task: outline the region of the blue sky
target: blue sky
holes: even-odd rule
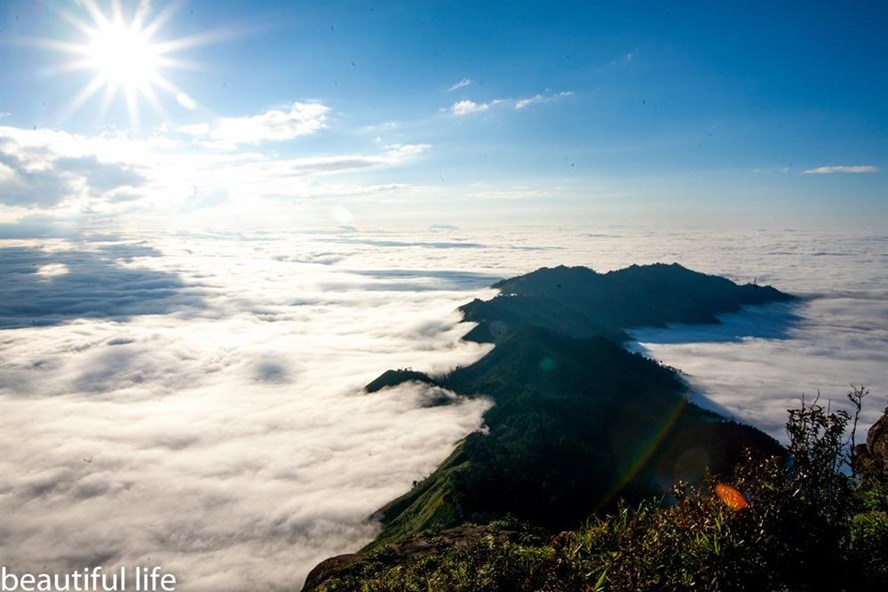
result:
[[[888,7],[881,3],[783,2],[779,3],[523,2],[144,2],[142,30],[158,25],[145,44],[155,77],[152,81],[129,49],[96,49],[102,15],[114,20],[113,2],[13,0],[0,11],[0,49],[5,82],[0,93],[0,229],[62,225],[88,228],[180,223],[187,226],[467,224],[577,224],[678,223],[712,225],[884,225],[888,215],[888,109],[887,54]],[[153,91],[156,106],[137,89],[130,109],[122,89],[127,83]],[[121,1],[120,22],[130,25],[140,3]],[[74,99],[98,77],[93,93],[74,106]]]

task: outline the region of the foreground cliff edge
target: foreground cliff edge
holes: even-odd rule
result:
[[[727,279],[691,271],[677,264],[655,264],[600,274],[584,267],[545,268],[494,284],[501,294],[488,301],[475,300],[459,308],[465,320],[477,323],[464,339],[497,344],[491,352],[473,364],[436,377],[411,370],[388,370],[365,387],[368,394],[411,381],[467,397],[485,396],[494,402],[484,416],[485,430],[470,434],[433,473],[372,516],[383,524],[380,537],[359,553],[328,559],[309,573],[304,590],[312,590],[384,545],[395,553],[423,546],[424,537],[433,532],[457,542],[487,537],[501,542],[532,529],[551,534],[580,526],[590,515],[613,510],[618,500],[631,503],[660,494],[677,481],[697,482],[708,473],[726,473],[743,458],[745,449],[762,458],[785,453],[776,441],[755,428],[734,422],[687,401],[687,385],[676,370],[624,349],[621,343],[629,339],[626,329],[675,323],[715,323],[719,314],[738,311],[742,306],[788,301],[794,298],[769,286],[738,285]],[[503,519],[515,521],[521,528],[503,528]]]

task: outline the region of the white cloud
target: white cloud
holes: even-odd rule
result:
[[[538,94],[533,97],[518,100],[515,105],[515,109],[521,109],[530,105],[534,103],[542,102],[544,99],[543,95]]]
[[[466,401],[446,407],[431,407],[428,389],[410,387],[366,397],[357,391],[387,367],[411,366],[435,371],[474,359],[487,348],[457,342],[465,327],[456,326],[453,306],[475,295],[491,278],[464,274],[454,280],[440,269],[390,276],[384,273],[390,249],[338,241],[339,236],[295,236],[249,243],[190,236],[185,251],[180,237],[152,243],[78,243],[49,253],[36,245],[3,249],[0,259],[2,318],[21,329],[8,329],[0,346],[0,428],[4,449],[0,461],[0,497],[4,510],[3,565],[22,571],[102,563],[135,565],[148,556],[179,576],[189,590],[294,589],[316,561],[367,543],[376,531],[364,518],[434,468],[458,439],[476,427],[486,403]],[[348,259],[359,250],[375,259],[378,273],[358,274],[348,271]]]
[[[183,92],[179,92],[176,96],[176,101],[182,106],[187,109],[192,111],[197,108],[197,103],[189,96]]]
[[[342,173],[377,167],[392,166],[398,165],[425,152],[432,147],[428,144],[396,144],[385,146],[383,151],[377,154],[366,154],[344,155],[298,158],[260,159],[250,159],[240,163],[230,163],[221,171],[212,168],[205,173],[210,176],[219,175],[229,184],[234,183],[235,187],[282,181],[294,176],[310,176]]]
[[[574,95],[573,91],[565,91],[555,94],[538,94],[534,96],[516,101],[515,105],[515,109],[522,109],[533,104],[553,102],[561,98],[568,97]]]
[[[459,100],[451,106],[450,111],[453,115],[462,116],[479,113],[486,111],[493,105],[499,101],[495,101],[488,103],[480,103],[480,104],[470,100]]]
[[[285,200],[294,205],[301,200],[342,196],[385,196],[427,190],[393,176],[367,182],[357,178],[334,180],[335,175],[399,166],[417,158],[432,148],[429,143],[380,143],[373,152],[290,157],[268,152],[259,146],[249,151],[221,138],[230,132],[229,138],[241,140],[259,129],[280,137],[294,133],[306,133],[314,125],[321,125],[326,106],[310,105],[304,111],[295,108],[289,113],[222,120],[221,124],[197,123],[159,131],[147,137],[132,138],[118,131],[91,137],[54,130],[32,130],[0,126],[0,209],[0,222],[5,235],[18,235],[27,228],[13,229],[8,223],[27,218],[29,210],[38,209],[51,213],[57,224],[65,220],[80,226],[110,223],[112,216],[139,224],[186,220],[182,212],[215,209],[218,214],[204,216],[206,224],[218,224],[220,220],[245,220],[255,215],[276,225],[293,213],[279,211]],[[43,236],[47,226],[27,223],[26,227]],[[275,204],[264,203],[267,197],[276,200]]]
[[[52,207],[66,200],[99,198],[106,194],[123,189],[132,189],[144,185],[147,180],[136,168],[125,163],[101,160],[96,155],[84,153],[76,154],[55,151],[51,144],[45,145],[22,143],[18,134],[4,133],[9,128],[0,128],[0,204],[30,207]]]
[[[394,144],[386,146],[388,157],[399,161],[404,158],[416,156],[425,152],[433,147],[429,144]]]
[[[448,234],[375,232],[186,234],[101,242],[51,240],[6,242],[0,252],[0,317],[5,323],[0,342],[0,505],[5,511],[0,551],[8,570],[66,570],[96,564],[161,564],[191,591],[293,590],[317,560],[359,548],[376,534],[365,517],[425,475],[452,450],[455,441],[478,425],[483,402],[429,408],[429,389],[409,388],[367,396],[357,390],[385,369],[408,366],[436,372],[478,358],[487,348],[462,343],[453,308],[476,297],[490,298],[492,278],[513,276],[544,265],[590,265],[601,272],[635,263],[675,260],[700,271],[769,284],[807,297],[786,337],[763,336],[786,320],[780,309],[733,314],[724,325],[649,335],[648,346],[666,362],[687,371],[694,386],[737,414],[780,435],[786,412],[803,393],[843,397],[848,382],[867,383],[873,391],[862,430],[885,406],[888,332],[884,274],[872,274],[872,254],[880,235],[771,231],[731,233],[646,228],[508,229],[476,234],[448,227]],[[348,204],[332,215],[361,224],[361,209]],[[340,206],[327,202],[325,215]]]
[[[802,174],[857,174],[876,173],[880,170],[877,166],[867,165],[858,165],[854,166],[822,166],[806,170]]]
[[[449,87],[446,91],[450,92],[466,87],[472,84],[472,80],[465,78]]]
[[[196,136],[201,136],[208,135],[211,129],[210,123],[199,123],[197,124],[190,124],[177,127],[175,131],[189,135]]]
[[[310,103],[294,102],[287,111],[275,109],[257,115],[240,117],[222,117],[211,125],[203,124],[182,127],[178,130],[192,135],[205,135],[213,140],[233,145],[244,144],[255,144],[267,141],[284,141],[315,133],[325,127],[329,107],[319,103]]]
[[[488,111],[489,109],[498,105],[504,105],[513,104],[516,110],[520,110],[534,104],[551,102],[574,95],[573,91],[566,91],[553,94],[547,91],[531,97],[519,99],[496,99],[486,103],[478,103],[474,101],[466,99],[455,102],[448,110],[452,115],[459,116],[471,115]]]

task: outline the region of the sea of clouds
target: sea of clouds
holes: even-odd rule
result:
[[[872,392],[860,427],[871,425],[888,401],[888,235],[760,229],[748,233],[623,227],[465,231],[447,226],[412,232],[331,231],[102,236],[0,241],[0,560],[14,572],[68,572],[88,566],[159,565],[176,575],[184,591],[293,590],[320,559],[361,548],[378,530],[366,517],[431,471],[463,436],[480,426],[485,400],[436,405],[439,394],[408,386],[366,396],[360,388],[388,368],[408,367],[436,373],[480,358],[490,347],[459,341],[467,329],[454,309],[475,297],[492,297],[491,282],[547,265],[586,265],[602,272],[635,263],[673,262],[742,282],[770,283],[803,299],[726,315],[721,325],[636,330],[634,347],[685,371],[698,397],[781,438],[787,409],[818,394],[840,406],[850,384],[866,384]]]

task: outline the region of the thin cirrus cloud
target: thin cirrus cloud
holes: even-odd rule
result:
[[[572,96],[574,93],[571,91],[565,91],[553,95],[547,94],[538,94],[532,97],[518,100],[515,104],[515,109],[522,109],[535,104],[551,102],[555,101],[561,98]]]
[[[474,82],[466,77],[458,82],[450,86],[446,91],[450,92],[466,87],[472,84]]]
[[[876,166],[868,165],[855,165],[853,166],[821,166],[803,171],[803,174],[865,174],[878,173],[880,169]]]
[[[463,99],[456,102],[447,110],[450,114],[459,117],[471,115],[485,112],[496,106],[505,105],[510,105],[516,110],[521,110],[532,105],[546,103],[554,102],[567,97],[573,96],[573,91],[565,91],[553,94],[547,91],[546,93],[539,93],[533,96],[519,99],[495,99],[489,102],[484,103],[480,103],[467,99]]]
[[[246,180],[261,177],[271,180],[295,176],[305,176],[338,173],[375,167],[390,166],[400,164],[431,149],[430,144],[395,144],[387,146],[380,154],[360,155],[343,155],[270,160],[247,163],[230,167],[226,173],[234,177],[243,176]]]

